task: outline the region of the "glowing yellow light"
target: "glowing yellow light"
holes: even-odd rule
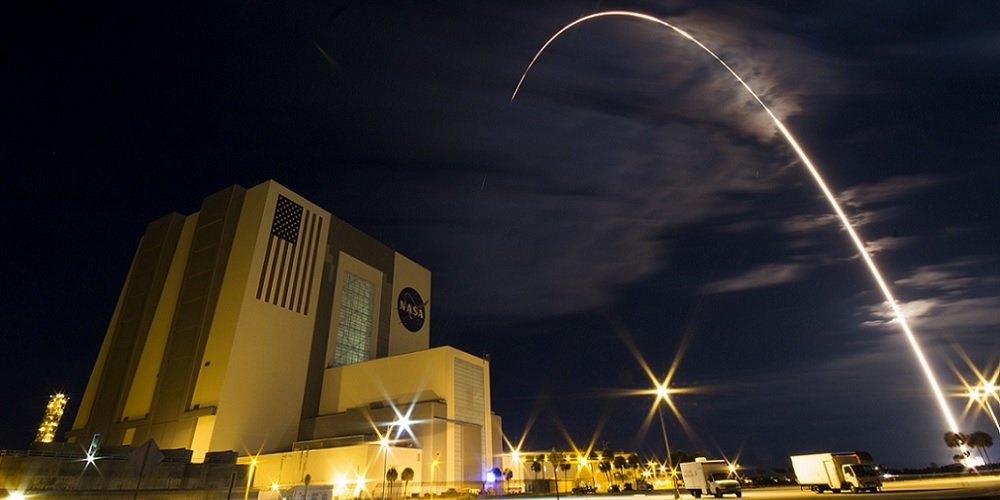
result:
[[[335,495],[338,495],[348,493],[348,482],[346,478],[342,475],[337,475],[332,482],[333,482],[334,486],[334,491]]]
[[[665,383],[661,384],[662,383],[657,383],[655,389],[657,397],[657,402],[662,401],[668,401],[670,392]]]
[[[271,490],[274,491],[279,491],[279,483],[275,482],[272,482],[271,486]]]
[[[727,63],[712,50],[691,35],[677,27],[653,16],[632,11],[604,11],[584,16],[566,25],[549,38],[537,52],[526,68],[512,94],[511,102],[513,102],[528,73],[541,55],[550,44],[563,33],[576,25],[599,17],[616,16],[630,17],[653,22],[668,28],[692,42],[707,53],[728,71],[761,107],[770,118],[805,166],[833,209],[866,264],[905,335],[930,385],[946,421],[953,432],[959,432],[957,424],[947,404],[936,378],[902,312],[861,239],[856,232],[833,194],[816,168],[795,139],[783,124],[758,95]]]
[[[991,397],[995,399],[998,397],[997,393],[997,389],[995,385],[992,381],[982,381],[974,387],[966,385],[968,391],[967,395],[969,399],[966,409],[967,412],[973,403],[978,403],[981,408],[989,415],[995,426],[998,432],[1000,432],[1000,422],[991,405]]]
[[[69,399],[62,393],[58,393],[51,396],[47,404],[43,419],[38,429],[36,436],[35,442],[42,443],[50,443],[54,441],[58,427]]]

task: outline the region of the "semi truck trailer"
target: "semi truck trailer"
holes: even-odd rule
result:
[[[882,487],[881,478],[878,472],[869,464],[862,464],[859,456],[855,453],[817,453],[813,454],[791,456],[792,467],[797,481],[801,487],[807,487],[818,493],[829,490],[835,493],[845,490],[849,490],[853,493],[864,491],[876,492]]]

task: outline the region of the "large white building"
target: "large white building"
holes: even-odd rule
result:
[[[412,469],[414,482],[425,490],[479,484],[500,451],[499,419],[491,413],[489,362],[449,347],[429,349],[431,272],[271,180],[249,189],[233,186],[206,198],[199,212],[186,216],[173,213],[149,224],[140,242],[69,437],[73,441],[111,446],[139,445],[152,438],[160,448],[187,448],[198,462],[211,452],[236,451],[246,462],[256,457],[255,489],[272,485],[285,489],[304,482],[334,484],[350,476],[354,489],[372,490],[387,468]]]

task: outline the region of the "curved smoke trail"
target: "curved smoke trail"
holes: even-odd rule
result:
[[[934,374],[922,351],[915,336],[910,329],[897,303],[860,238],[818,171],[795,139],[782,123],[743,78],[712,50],[686,32],[671,24],[652,16],[632,11],[604,11],[582,17],[566,25],[552,36],[537,52],[523,73],[511,97],[513,102],[528,73],[540,56],[551,43],[564,32],[579,24],[595,18],[611,16],[631,17],[654,22],[666,27],[689,40],[713,57],[721,65],[738,81],[769,116],[782,134],[795,151],[836,213],[885,297],[911,346],[916,357],[925,374],[950,428],[954,432],[958,432],[958,427]]]

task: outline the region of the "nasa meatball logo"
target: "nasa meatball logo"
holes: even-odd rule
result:
[[[417,291],[412,288],[406,287],[400,293],[398,299],[398,313],[401,322],[406,329],[411,332],[418,332],[424,324],[425,320],[425,309],[427,302],[423,301]]]

